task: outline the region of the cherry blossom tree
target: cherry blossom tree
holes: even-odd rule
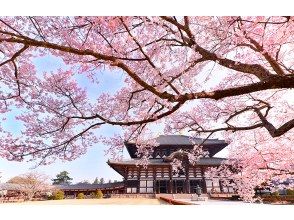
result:
[[[153,143],[146,142],[152,135],[152,126],[164,124],[166,133],[185,131],[193,135],[203,135],[207,138],[217,135],[223,137],[230,142],[231,153],[229,163],[240,168],[238,172],[231,173],[240,185],[248,184],[248,190],[239,191],[246,198],[252,197],[253,187],[275,177],[281,181],[293,177],[293,137],[294,117],[293,101],[294,73],[293,46],[294,18],[289,16],[273,17],[164,17],[1,17],[0,22],[0,50],[1,54],[0,73],[1,90],[0,95],[0,109],[3,114],[16,108],[22,111],[16,118],[23,123],[22,135],[17,137],[2,128],[1,156],[10,160],[39,159],[41,165],[57,159],[72,160],[85,153],[88,147],[101,141],[110,145],[109,151],[112,156],[117,158],[125,140],[134,140],[138,145],[139,151],[145,159],[151,151]],[[76,78],[80,75],[86,75],[91,81],[92,85],[99,87],[100,71],[116,71],[123,75],[124,86],[112,95],[108,93],[97,94],[96,100],[89,99],[87,89],[80,86]],[[47,55],[55,56],[62,59],[67,68],[55,72],[40,73],[35,70],[34,58]],[[94,131],[108,124],[122,127],[123,132],[109,139],[95,135]],[[193,152],[189,152],[189,160],[197,159]],[[228,174],[228,169],[222,169]]]
[[[8,183],[14,184],[18,190],[26,196],[28,200],[30,200],[38,193],[45,193],[46,191],[50,191],[51,189],[48,183],[47,182],[48,178],[46,175],[39,173],[35,172],[31,172],[18,176],[14,177],[9,180],[8,179]]]

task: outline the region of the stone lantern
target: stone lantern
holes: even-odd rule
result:
[[[196,188],[196,193],[198,196],[199,198],[202,192],[202,188],[200,186],[196,185],[196,186],[195,190]]]

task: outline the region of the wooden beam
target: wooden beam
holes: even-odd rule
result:
[[[206,181],[205,180],[204,174],[205,172],[204,171],[205,167],[201,166],[201,170],[202,182],[203,182],[202,185],[202,191],[203,193],[207,193]]]
[[[189,162],[185,162],[185,178],[184,185],[183,189],[184,187],[184,192],[187,193],[189,193],[190,192],[189,187],[190,189],[189,176]]]
[[[141,173],[141,166],[139,166],[139,168],[137,170],[137,176],[138,182],[137,189],[137,193],[140,193],[140,187]]]

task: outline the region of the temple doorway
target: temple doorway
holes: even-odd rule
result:
[[[156,180],[156,193],[168,193],[168,180]]]
[[[184,193],[184,180],[173,180],[173,193]]]
[[[202,189],[203,185],[202,180],[190,180],[190,193],[196,193],[196,188],[197,186],[201,187],[203,193],[203,187]]]

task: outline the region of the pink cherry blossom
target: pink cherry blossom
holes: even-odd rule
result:
[[[230,142],[230,153],[228,162],[222,167],[223,173],[233,178],[240,194],[247,200],[253,197],[254,187],[270,180],[282,181],[293,178],[293,140],[294,114],[293,101],[294,73],[293,66],[294,18],[289,16],[275,17],[230,16],[226,17],[95,17],[68,17],[0,17],[0,111],[4,120],[6,113],[18,110],[16,118],[22,125],[18,135],[1,128],[0,156],[9,160],[30,160],[37,161],[41,164],[47,164],[57,159],[72,160],[84,154],[90,146],[101,142],[110,146],[106,153],[119,160],[124,141],[132,141],[138,145],[138,153],[142,158],[142,164],[146,164],[155,144],[148,142],[156,136],[155,126],[164,125],[165,133],[177,133],[182,131],[205,137],[221,137]],[[87,89],[81,86],[77,80],[80,75],[88,77],[92,88],[99,88],[102,76],[101,72],[106,70],[122,74],[123,85],[118,91],[101,93],[94,99],[89,96]],[[48,55],[59,58],[65,66],[56,71],[43,73],[37,71],[35,59]],[[123,133],[110,138],[102,137],[94,133],[106,125],[120,126]],[[191,162],[199,160],[201,146],[188,154]],[[230,173],[227,167],[237,166],[238,173]],[[179,165],[179,161],[174,161],[175,167]]]

